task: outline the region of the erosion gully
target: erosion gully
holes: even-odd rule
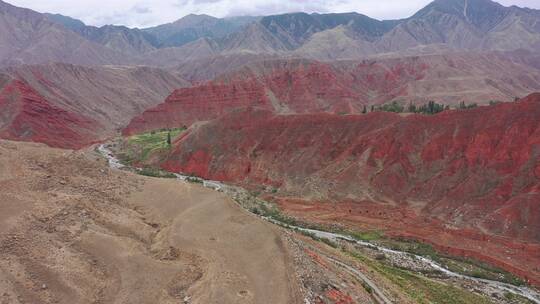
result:
[[[473,277],[453,272],[434,261],[426,257],[391,249],[369,242],[357,240],[347,235],[325,231],[304,228],[277,221],[271,218],[261,216],[262,219],[277,225],[294,230],[305,232],[320,238],[325,238],[334,241],[344,241],[365,247],[378,250],[386,254],[401,257],[411,257],[427,265],[434,270],[439,271],[449,277],[471,281],[491,289],[495,289],[504,292],[508,292],[516,294],[526,298],[535,303],[540,304],[540,293],[534,289],[524,286],[517,286],[501,282]],[[357,269],[333,258],[327,257],[332,261],[343,268],[347,271],[355,275],[372,287],[375,292],[379,302],[387,304],[392,303],[373,282]],[[236,193],[239,188],[235,186],[230,186],[217,181],[205,180],[200,178],[188,176],[180,174],[175,174],[178,180],[185,181],[188,179],[194,179],[201,183],[204,187],[229,194]],[[97,147],[97,151],[107,159],[109,166],[114,169],[128,168],[136,171],[140,169],[125,166],[104,143]]]

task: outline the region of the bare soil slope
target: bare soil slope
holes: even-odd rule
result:
[[[196,185],[182,184],[177,181],[145,178],[122,172],[109,170],[103,160],[90,153],[57,150],[34,144],[0,141],[0,256],[0,303],[300,303],[299,292],[289,259],[288,247],[283,243],[282,233],[274,227],[248,215],[224,196]]]

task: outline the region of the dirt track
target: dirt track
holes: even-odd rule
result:
[[[301,303],[303,299],[290,257],[289,249],[280,230],[247,214],[223,195],[196,185],[183,184],[173,180],[146,178],[108,169],[104,161],[91,153],[78,153],[47,148],[40,145],[0,141],[0,303],[284,303]]]

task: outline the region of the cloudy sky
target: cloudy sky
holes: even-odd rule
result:
[[[14,5],[30,8],[42,12],[60,13],[83,20],[87,24],[99,26],[106,24],[126,25],[132,27],[146,27],[171,22],[191,13],[200,14],[207,14],[218,17],[245,15],[265,15],[299,11],[324,13],[331,12],[346,12],[355,11],[379,19],[394,19],[408,17],[431,1],[429,0],[75,0],[4,0]],[[514,5],[540,9],[540,0],[498,0],[503,5]]]

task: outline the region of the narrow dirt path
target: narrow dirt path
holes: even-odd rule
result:
[[[347,272],[356,277],[361,281],[365,282],[372,290],[374,296],[377,302],[383,304],[392,304],[393,302],[389,299],[384,294],[373,281],[364,274],[355,268],[325,254],[318,252],[320,254],[330,261],[343,268]]]

